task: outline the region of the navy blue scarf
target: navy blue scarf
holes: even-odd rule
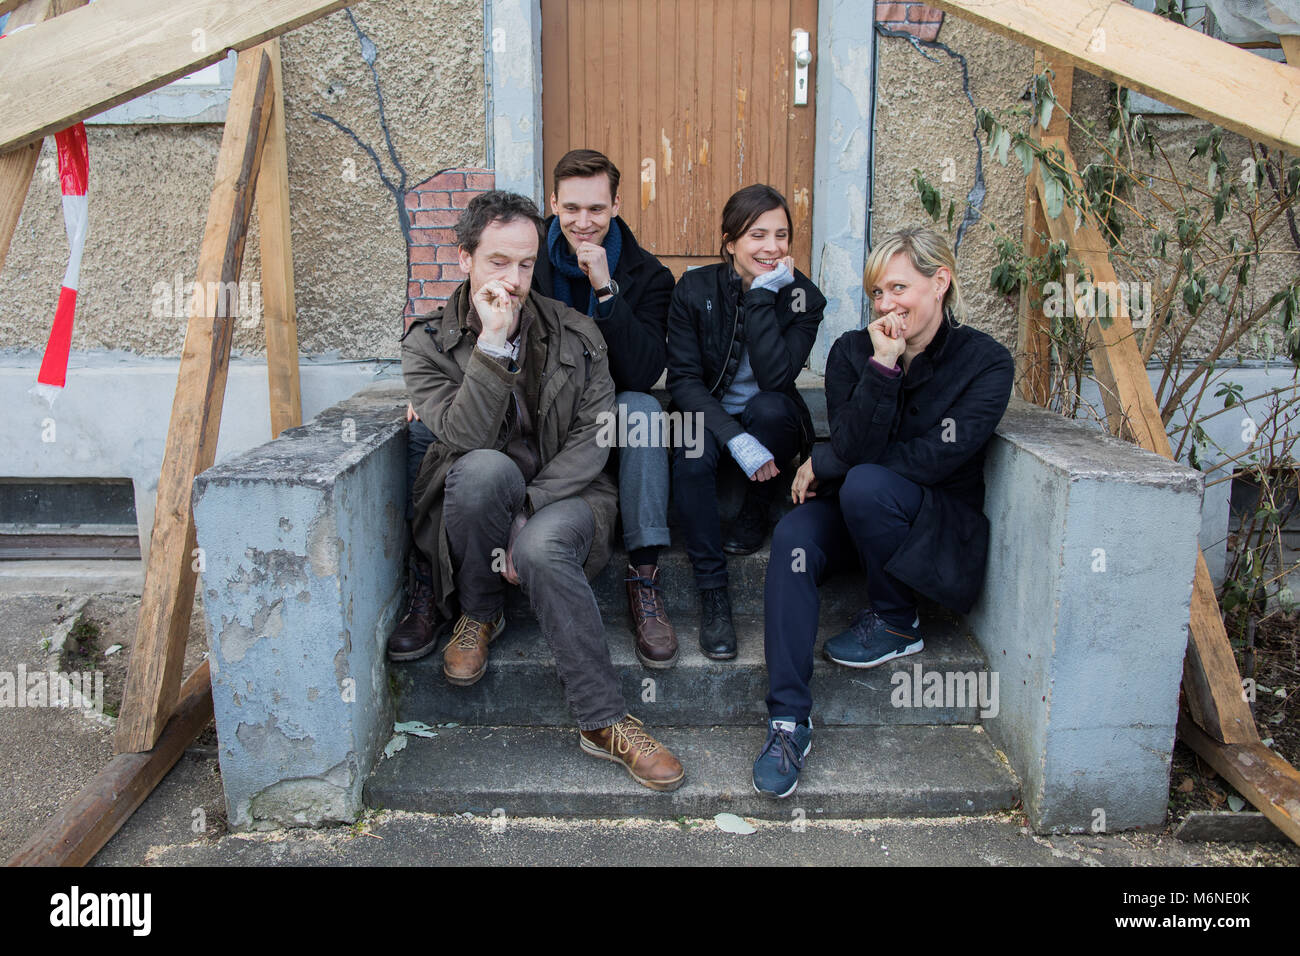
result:
[[[570,280],[580,279],[588,281],[566,239],[556,218],[551,221],[547,241],[548,256],[553,267],[552,297],[576,309],[575,297]],[[617,220],[612,220],[603,245],[605,250],[609,272],[612,277],[617,266],[621,251],[621,232]],[[597,299],[593,288],[590,293],[585,311],[588,316],[595,316]]]

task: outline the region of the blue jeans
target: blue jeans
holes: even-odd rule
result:
[[[652,447],[618,447],[611,453],[618,463],[619,505],[623,529],[625,547],[628,551],[649,547],[667,547],[670,542],[667,515],[670,484],[668,450],[659,444]],[[615,395],[619,417],[626,420],[630,413],[635,413],[652,423],[663,411],[660,401],[647,393],[624,391]]]
[[[866,463],[850,469],[837,497],[814,497],[797,506],[779,522],[774,532],[765,584],[765,650],[769,679],[768,707],[770,716],[804,721],[810,716],[812,702],[810,688],[819,614],[818,586],[837,570],[861,566],[867,577],[867,590],[872,608],[886,621],[909,629],[917,614],[914,591],[885,572],[884,566],[906,538],[922,506],[922,487],[881,466]]]

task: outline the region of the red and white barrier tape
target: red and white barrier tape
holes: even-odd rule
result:
[[[51,402],[65,385],[81,264],[88,227],[88,148],[84,124],[79,122],[55,135],[65,225],[70,251],[53,323],[34,391]],[[14,33],[31,25],[15,28]],[[0,34],[1,40],[8,34]]]

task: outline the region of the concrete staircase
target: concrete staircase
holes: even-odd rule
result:
[[[472,688],[453,687],[443,679],[440,651],[418,662],[391,666],[398,721],[418,720],[437,728],[437,738],[410,737],[405,748],[379,763],[363,790],[368,806],[418,811],[490,813],[499,808],[508,816],[647,817],[711,816],[722,811],[787,820],[797,809],[808,818],[974,814],[1013,806],[1019,798],[1019,781],[980,727],[978,706],[891,706],[892,676],[900,670],[913,680],[913,671],[980,672],[988,665],[961,620],[937,607],[923,610],[927,649],[921,654],[871,670],[853,671],[822,659],[820,643],[843,628],[865,599],[865,580],[860,573],[837,576],[823,585],[819,640],[814,671],[814,745],[795,795],[783,802],[761,797],[751,787],[751,766],[765,738],[767,681],[763,650],[763,585],[768,559],[766,546],[754,555],[728,558],[731,598],[739,645],[739,658],[725,663],[707,660],[698,649],[698,605],[689,561],[679,543],[660,554],[661,581],[670,618],[677,629],[682,653],[674,669],[648,671],[635,658],[623,584],[627,555],[620,550],[592,585],[606,624],[607,643],[630,710],[683,761],[687,781],[677,792],[659,794],[635,784],[620,767],[582,755],[547,644],[521,592],[509,590],[506,631],[493,643],[488,673]],[[739,507],[739,486],[724,486],[723,515]]]
[[[687,784],[669,795],[640,788],[618,767],[581,754],[544,641],[518,594],[484,680],[469,689],[446,685],[438,658],[391,666],[383,648],[404,603],[406,395],[400,381],[377,382],[276,439],[207,470],[194,481],[194,515],[206,567],[201,571],[223,787],[232,828],[353,823],[368,805],[442,812],[675,817],[729,810],[776,819],[983,812],[1021,802],[1029,826],[1039,833],[1093,831],[1103,810],[1108,830],[1156,826],[1165,819],[1204,476],[1088,427],[1013,399],[990,445],[985,471],[991,542],[983,595],[962,621],[924,607],[925,652],[865,673],[815,662],[814,747],[797,794],[786,802],[760,799],[751,791],[750,766],[765,736],[762,603],[767,553],[731,559],[731,595],[740,634],[739,660],[708,662],[696,650],[696,594],[680,545],[660,556],[667,604],[681,639],[682,659],[672,671],[646,671],[635,660],[626,619],[623,554],[594,583],[627,704],[686,764]],[[840,631],[863,602],[866,582],[856,573],[823,584],[822,638]],[[436,725],[433,739],[408,736],[405,749],[383,758],[395,718]],[[820,434],[826,434],[820,382],[804,391]],[[966,696],[981,676],[986,680],[978,712]]]

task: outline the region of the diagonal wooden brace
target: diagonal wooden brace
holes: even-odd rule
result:
[[[196,538],[191,507],[191,489],[195,476],[212,465],[218,438],[235,315],[219,315],[227,298],[205,292],[239,282],[244,247],[270,118],[274,83],[271,58],[261,49],[240,56],[233,85],[202,246],[158,489],[157,506],[135,642],[132,651],[124,702],[116,734],[118,752],[141,752],[152,748],[176,705],[197,577]]]

